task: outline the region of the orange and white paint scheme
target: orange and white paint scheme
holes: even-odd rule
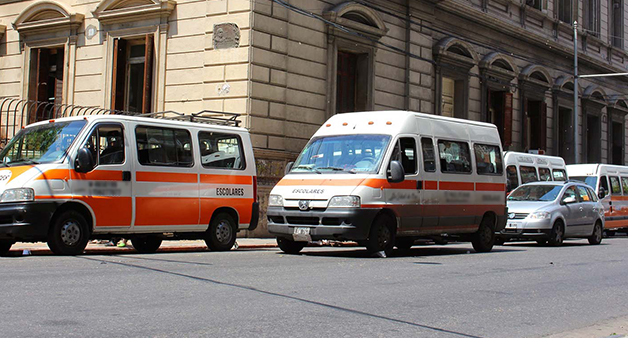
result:
[[[258,211],[255,163],[249,134],[244,128],[143,117],[102,115],[66,118],[35,123],[21,130],[0,153],[0,192],[0,251],[6,252],[15,241],[47,241],[53,252],[60,254],[77,254],[83,251],[89,239],[121,237],[131,239],[134,248],[141,252],[155,252],[164,238],[204,239],[212,250],[228,250],[233,246],[238,230],[256,228],[258,220]]]
[[[506,220],[505,177],[500,139],[496,127],[491,124],[404,111],[380,111],[340,114],[333,116],[318,130],[305,147],[294,164],[289,164],[284,177],[271,192],[267,214],[270,233],[276,234],[279,247],[286,252],[299,252],[308,241],[321,239],[358,241],[374,252],[389,252],[394,248],[407,249],[418,239],[432,239],[440,242],[451,239],[472,241],[477,251],[490,251],[494,241],[494,232],[503,229]]]
[[[567,181],[568,177],[566,171],[566,165],[563,157],[524,153],[518,152],[506,151],[504,154],[504,164],[506,169],[507,189],[508,193],[522,184],[539,181]]]
[[[604,226],[606,231],[612,234],[614,230],[623,229],[628,229],[628,166],[613,165],[607,164],[577,164],[575,165],[567,165],[567,171],[571,180],[572,179],[583,181],[593,188],[597,192],[605,211],[605,222]]]

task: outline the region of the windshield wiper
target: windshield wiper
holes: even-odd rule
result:
[[[35,160],[25,158],[21,158],[21,159],[16,160],[9,163],[4,162],[2,162],[8,166],[11,166],[15,164],[40,164],[40,162]]]
[[[316,172],[316,173],[321,174],[322,174],[318,169],[313,167],[314,166],[306,165],[299,165],[291,169],[305,169]]]
[[[354,174],[356,173],[352,171],[347,171],[342,168],[338,167],[334,167],[328,166],[330,167],[321,167],[316,169],[326,170],[339,171],[348,172]]]

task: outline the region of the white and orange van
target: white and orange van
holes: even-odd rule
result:
[[[628,231],[628,166],[604,164],[576,164],[567,166],[567,170],[571,179],[582,181],[592,187],[597,193],[604,207],[605,217],[605,232],[611,236],[616,230]]]
[[[504,159],[506,171],[507,185],[507,192],[510,192],[522,184],[539,181],[568,181],[565,160],[561,157],[508,151],[504,153]]]
[[[0,254],[7,253],[14,242],[46,241],[53,253],[71,255],[82,253],[89,239],[119,237],[130,238],[134,248],[141,252],[156,252],[164,238],[183,239],[204,239],[211,250],[229,250],[233,245],[239,230],[256,228],[258,220],[258,208],[256,192],[256,171],[250,137],[246,129],[231,126],[134,116],[101,115],[64,118],[36,123],[21,130],[0,153]],[[198,114],[196,121],[207,121]],[[224,120],[220,119],[209,119],[217,123]]]
[[[505,179],[500,138],[496,127],[492,124],[405,111],[379,111],[339,114],[331,117],[314,135],[293,164],[286,169],[286,174],[270,193],[267,214],[269,232],[277,236],[278,245],[285,253],[298,253],[309,241],[323,239],[356,241],[372,252],[390,253],[394,246],[407,250],[419,239],[472,241],[475,251],[491,251],[494,241],[494,233],[504,228],[506,220]]]

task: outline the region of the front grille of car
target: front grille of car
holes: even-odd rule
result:
[[[268,218],[269,222],[277,224],[283,224],[284,222],[283,216],[268,216]]]
[[[515,213],[515,217],[511,219],[524,219],[530,214],[526,213]]]

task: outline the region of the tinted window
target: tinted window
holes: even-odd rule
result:
[[[438,143],[441,167],[441,171],[445,173],[471,173],[471,160],[468,143],[462,142],[439,140]]]
[[[536,170],[534,167],[530,167],[522,166],[521,165],[520,170],[522,184],[526,184],[525,183],[538,181]]]
[[[405,174],[415,174],[417,170],[416,146],[415,139],[411,138],[400,138],[395,146],[391,159],[397,161],[401,163],[404,169]]]
[[[587,191],[589,195],[590,200],[594,202],[597,202],[598,200],[598,198],[595,193],[591,188],[587,186]]]
[[[572,176],[574,177],[570,177],[570,179],[581,181],[585,183],[594,189],[596,188],[597,182],[597,177],[595,176]]]
[[[620,195],[622,194],[620,182],[618,177],[611,176],[610,178],[609,176],[612,192],[613,195]]]
[[[143,165],[170,166],[191,167],[193,164],[191,141],[190,133],[186,130],[175,129],[155,127],[147,127],[141,126],[136,128],[136,133],[138,156],[139,163]]]
[[[423,157],[424,169],[427,172],[436,172],[435,159],[434,147],[433,144],[432,139],[428,138],[422,138],[421,141],[422,153]]]
[[[577,201],[578,199],[575,187],[572,186],[568,188],[565,191],[561,200],[563,200],[563,201],[567,198],[571,197],[575,199]]]
[[[606,176],[601,176],[600,179],[600,188],[604,188],[606,194],[609,194],[610,192]]]
[[[552,176],[550,172],[550,169],[546,168],[540,168],[538,169],[540,181],[550,181],[552,180]]]
[[[518,179],[517,170],[515,166],[509,166],[506,168],[507,180],[507,190],[512,190],[519,186],[518,185]]]
[[[567,176],[565,170],[561,169],[554,169],[553,172],[553,177],[554,181],[565,181],[567,180]]]
[[[83,147],[87,148],[90,151],[95,162],[93,166],[120,164],[124,163],[125,159],[124,140],[122,127],[119,125],[98,125],[89,137]]]
[[[209,168],[232,169],[244,169],[245,163],[243,159],[243,152],[240,137],[236,135],[210,132],[199,132],[199,147],[201,155],[201,162],[204,167]]]
[[[476,161],[476,169],[478,174],[490,174],[501,175],[503,172],[503,168],[500,148],[496,146],[487,145],[475,144],[474,149]]]

